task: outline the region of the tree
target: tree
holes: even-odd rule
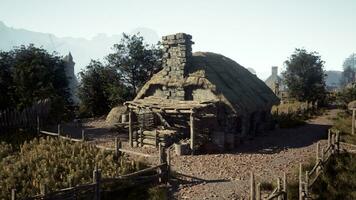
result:
[[[114,67],[104,65],[98,61],[92,60],[85,70],[83,70],[79,73],[80,79],[80,84],[78,90],[78,95],[81,101],[80,108],[81,113],[88,116],[97,116],[105,114],[114,106],[127,100],[129,88],[122,83],[120,75]]]
[[[349,56],[349,57],[344,60],[343,66],[343,70],[341,80],[341,85],[344,86],[345,86],[351,83],[356,81],[355,79],[356,71],[356,54],[354,53]]]
[[[51,54],[44,49],[35,47],[32,43],[28,46],[23,46],[17,47],[7,52],[0,52],[0,87],[2,97],[0,101],[5,103],[0,108],[11,107],[16,108],[20,110],[31,105],[38,100],[48,99],[52,99],[52,107],[51,109],[52,117],[59,119],[60,118],[69,111],[72,104],[68,90],[67,78],[64,69],[65,67],[61,57],[57,56],[55,53]],[[10,100],[11,103],[5,102]]]
[[[143,37],[138,34],[131,36],[123,33],[123,38],[120,43],[113,46],[114,53],[109,54],[106,58],[110,66],[115,67],[118,71],[121,76],[123,83],[131,88],[130,92],[132,96],[135,96],[140,87],[156,72],[161,69],[161,56],[162,54],[161,49],[158,48],[158,45],[149,45],[144,43]]]
[[[296,49],[289,59],[290,60],[285,61],[286,71],[282,73],[285,78],[285,82],[288,88],[289,95],[301,101],[314,102],[319,100],[323,100],[326,95],[325,82],[325,75],[323,69],[324,62],[318,54],[317,52],[308,52],[304,49]]]

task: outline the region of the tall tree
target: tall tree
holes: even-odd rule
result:
[[[341,84],[342,86],[346,86],[346,85],[356,81],[355,79],[356,71],[356,54],[354,53],[349,56],[349,57],[344,60],[343,66],[343,70],[341,80]]]
[[[317,52],[308,52],[304,49],[296,49],[289,59],[290,60],[285,61],[286,70],[283,74],[288,90],[290,96],[302,101],[315,102],[324,99],[326,94],[325,83],[325,75],[323,69],[324,62],[321,58]]]
[[[121,83],[121,78],[116,68],[109,66],[104,65],[98,61],[92,60],[85,70],[83,70],[79,73],[80,77],[80,83],[78,91],[78,95],[81,101],[80,106],[80,110],[82,114],[89,116],[97,116],[105,114],[114,106],[127,100],[128,92],[128,87]]]
[[[161,68],[161,57],[162,53],[160,48],[156,45],[149,45],[145,43],[143,37],[138,34],[132,35],[123,34],[123,37],[119,44],[115,44],[113,47],[113,53],[109,54],[106,58],[110,66],[115,67],[119,71],[122,80],[125,84],[131,88],[131,95],[135,96],[137,92],[144,83],[156,72]]]
[[[51,54],[42,48],[38,48],[31,44],[32,45],[17,47],[7,52],[0,52],[0,82],[1,94],[2,97],[8,97],[13,102],[5,104],[8,107],[15,107],[20,110],[31,105],[36,101],[48,98],[52,100],[52,116],[57,118],[62,117],[63,112],[67,110],[68,111],[70,106],[72,106],[67,85],[67,78],[64,69],[65,67],[61,57],[57,56],[55,53]],[[6,101],[6,99],[1,98],[2,103]]]

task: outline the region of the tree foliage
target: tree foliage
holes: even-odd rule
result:
[[[345,86],[355,81],[356,69],[356,54],[354,53],[347,58],[345,60],[343,64],[343,70],[341,80],[341,85],[344,86]]]
[[[154,45],[150,46],[144,42],[144,38],[138,34],[131,35],[123,34],[123,38],[119,44],[115,44],[113,47],[114,52],[108,55],[106,58],[110,66],[117,68],[123,82],[126,85],[131,89],[130,93],[135,96],[137,92],[144,83],[156,72],[161,68],[161,57],[162,53],[158,46]]]
[[[68,85],[67,78],[65,74],[65,65],[62,59],[54,53],[52,55],[42,48],[38,48],[31,44],[28,46],[21,46],[7,52],[0,52],[0,89],[1,93],[0,102],[0,109],[13,108],[22,109],[31,105],[36,101],[48,98],[52,100],[53,109],[52,110],[52,114],[62,113],[72,105],[68,89]]]
[[[325,75],[323,70],[323,66],[324,62],[320,57],[317,52],[308,52],[304,49],[296,49],[289,59],[290,60],[285,61],[286,70],[283,74],[288,90],[290,96],[295,98],[300,101],[317,102],[315,101],[322,100],[326,96],[325,81]]]
[[[127,87],[121,81],[120,75],[115,68],[108,66],[103,65],[102,63],[98,61],[92,60],[85,70],[83,70],[79,73],[81,81],[79,86],[78,93],[80,100],[81,100],[80,111],[86,115],[91,116],[96,116],[105,114],[114,106],[125,101],[129,96]]]

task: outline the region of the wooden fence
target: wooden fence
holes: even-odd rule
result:
[[[159,152],[159,156],[154,156],[124,149],[121,149],[122,145],[120,140],[116,137],[115,142],[115,148],[111,148],[97,145],[95,147],[110,151],[115,151],[116,156],[120,156],[121,153],[125,153],[148,157],[156,157],[160,160],[158,165],[128,174],[116,177],[110,177],[102,178],[101,175],[100,169],[95,168],[92,177],[94,182],[62,189],[48,193],[48,189],[46,185],[41,185],[41,194],[27,198],[27,200],[37,200],[42,199],[61,200],[74,199],[86,197],[99,200],[105,184],[110,184],[110,185],[122,183],[129,183],[135,185],[145,183],[165,183],[169,180],[170,172],[170,156],[169,149],[165,149],[165,147],[159,143],[158,146]],[[37,128],[38,132],[49,136],[59,137],[57,138],[77,142],[85,142],[85,131],[83,130],[81,139],[77,139],[66,136],[65,137],[61,131],[61,127],[59,124],[57,133],[41,130],[39,120],[37,120]],[[11,195],[12,200],[16,200],[16,190],[13,188]]]
[[[311,195],[310,191],[313,185],[317,180],[323,172],[323,168],[328,161],[331,156],[339,154],[341,150],[340,145],[350,148],[355,148],[355,150],[350,150],[342,149],[351,153],[356,153],[356,145],[340,142],[340,135],[338,130],[328,129],[328,140],[327,147],[320,149],[320,142],[317,143],[316,148],[316,162],[312,169],[303,173],[303,167],[301,163],[299,165],[299,200],[304,200],[311,199]],[[287,181],[285,172],[283,178],[283,183],[281,184],[280,178],[277,178],[277,185],[275,189],[265,198],[261,197],[261,184],[257,183],[256,185],[254,175],[251,171],[251,177],[250,184],[251,182],[250,191],[250,200],[270,200],[274,199],[283,200],[287,200]]]
[[[1,129],[10,128],[33,128],[36,126],[36,122],[38,118],[46,119],[49,113],[50,107],[50,100],[48,99],[44,99],[46,100],[42,100],[35,103],[30,107],[24,109],[24,110],[20,111],[12,109],[8,109],[1,111],[0,112],[0,131]]]

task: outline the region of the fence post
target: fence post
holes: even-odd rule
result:
[[[300,163],[299,166],[299,200],[303,200],[303,194],[302,179],[302,163]]]
[[[325,156],[325,147],[323,147],[321,153],[321,162],[324,162]]]
[[[83,128],[81,133],[82,135],[82,140],[84,143],[85,139],[85,130]]]
[[[305,190],[304,188],[305,192],[305,198],[308,198],[309,194],[309,171],[305,171]]]
[[[93,172],[93,183],[95,184],[94,188],[95,192],[94,196],[94,200],[100,200],[100,177],[101,179],[100,175],[101,176],[100,172],[97,167],[96,165]]]
[[[58,123],[57,128],[58,137],[60,137],[61,131],[61,125],[59,124]]]
[[[336,134],[332,133],[331,138],[331,143],[332,147],[331,152],[333,155],[335,152],[335,135]]]
[[[317,142],[316,149],[316,165],[319,165],[320,160],[319,156],[320,142]],[[319,166],[317,166],[316,168],[316,172],[318,175],[319,170]]]
[[[115,155],[118,159],[121,155],[120,149],[122,148],[122,144],[120,140],[119,141],[118,137],[115,137]]]
[[[37,116],[37,134],[41,133],[40,132],[40,120],[38,114]]]
[[[255,183],[254,174],[251,170],[250,175],[250,200],[253,200],[257,199],[255,197]]]
[[[256,200],[261,200],[261,184],[259,183],[257,183],[256,190]]]
[[[277,179],[277,191],[280,192],[281,190],[281,182],[279,176]],[[282,200],[282,196],[280,195],[278,195],[277,199],[280,200]]]
[[[283,175],[283,189],[284,195],[283,196],[283,200],[287,200],[287,183],[286,172],[284,172]]]
[[[155,134],[155,145],[157,149],[158,146],[158,141],[157,130],[156,129],[154,130]]]
[[[45,184],[41,184],[40,187],[40,191],[41,195],[45,196],[47,193],[47,185]]]
[[[336,134],[336,145],[337,153],[341,152],[340,151],[340,144],[339,146],[340,140],[340,131],[337,131]]]
[[[328,147],[332,146],[331,145],[331,131],[332,130],[328,129]]]
[[[11,200],[15,200],[16,198],[16,189],[12,189],[11,192]]]

